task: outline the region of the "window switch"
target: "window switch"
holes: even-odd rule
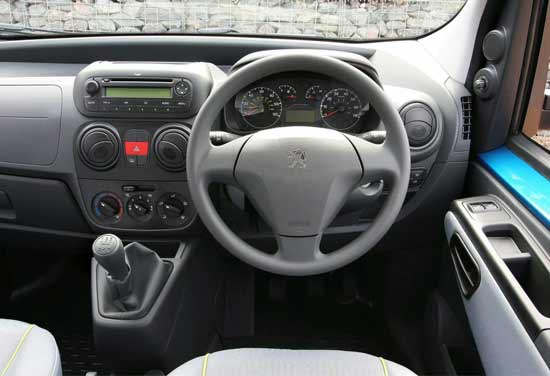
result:
[[[494,203],[492,202],[484,202],[483,205],[486,211],[497,211],[501,209]]]
[[[481,203],[472,203],[468,205],[471,212],[474,213],[480,213],[485,211],[485,208],[483,204]]]

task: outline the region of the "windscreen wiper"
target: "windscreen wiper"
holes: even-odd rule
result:
[[[64,34],[71,33],[71,31],[67,31],[57,30],[45,28],[37,28],[29,26],[21,25],[18,24],[0,23],[0,36],[5,35],[35,35],[58,34]]]
[[[196,33],[203,34],[223,34],[236,33],[240,33],[239,31],[233,28],[229,27],[208,27],[204,28],[199,28]]]

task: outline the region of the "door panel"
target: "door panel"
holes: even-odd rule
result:
[[[485,372],[489,375],[550,375],[550,357],[545,350],[548,345],[546,335],[542,336],[543,332],[550,329],[550,302],[547,297],[550,296],[550,260],[544,248],[527,226],[504,201],[495,195],[483,195],[455,201],[445,219],[445,229],[451,252],[457,243],[452,240],[458,236],[479,269],[479,286],[472,292],[463,294],[462,298],[470,325]],[[455,264],[455,270],[459,284],[464,275]]]
[[[463,295],[463,301],[469,322],[484,369],[487,375],[546,375],[549,371],[541,355],[499,286],[485,262],[478,249],[470,238],[468,232],[459,221],[455,213],[449,212],[445,219],[445,229],[448,240],[457,235],[461,238],[464,244],[479,266],[480,270],[480,279],[479,288],[468,298]]]

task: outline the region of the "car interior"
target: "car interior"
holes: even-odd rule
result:
[[[118,376],[129,375],[170,376],[550,375],[550,2],[546,0],[206,0],[0,0],[0,376]]]

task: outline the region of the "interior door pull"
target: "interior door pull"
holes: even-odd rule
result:
[[[479,266],[462,240],[457,234],[454,234],[451,239],[450,244],[450,248],[451,256],[460,289],[465,297],[469,299],[479,286],[481,277]]]

